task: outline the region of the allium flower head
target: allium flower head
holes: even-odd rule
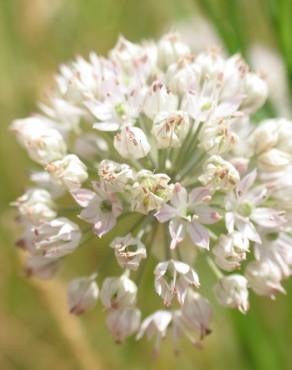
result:
[[[25,273],[47,280],[56,274],[64,258],[91,239],[99,255],[96,264],[101,288],[100,293],[96,282],[96,271],[88,271],[87,277],[74,278],[68,286],[69,311],[80,314],[93,307],[98,297],[105,308],[107,325],[116,342],[121,342],[130,336],[154,338],[156,350],[161,339],[171,334],[176,350],[183,335],[199,348],[204,337],[211,333],[212,310],[209,302],[199,291],[206,283],[198,273],[195,264],[205,259],[216,279],[214,292],[220,305],[246,312],[249,307],[249,289],[260,295],[275,297],[277,292],[284,292],[283,281],[291,275],[292,180],[290,174],[292,166],[292,122],[283,118],[275,118],[254,124],[253,115],[264,103],[268,94],[266,81],[250,69],[239,54],[226,58],[215,49],[194,54],[177,33],[169,33],[156,42],[146,41],[136,45],[121,36],[107,58],[91,53],[88,60],[79,57],[73,62],[61,66],[47,100],[39,104],[40,112],[28,118],[15,120],[10,127],[18,141],[39,168],[31,174],[32,185],[12,205],[18,209],[17,221],[23,226],[23,233],[16,243],[27,255]],[[160,306],[146,318],[143,303],[151,298],[144,283],[153,284],[153,293],[162,298]],[[115,263],[121,271],[118,276],[112,276]]]

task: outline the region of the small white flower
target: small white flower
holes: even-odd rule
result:
[[[229,162],[216,155],[212,155],[206,162],[203,169],[203,174],[199,177],[199,181],[205,186],[209,186],[214,192],[220,190],[226,192],[230,191],[232,189],[239,183],[240,177],[238,172],[233,165]]]
[[[134,182],[134,173],[132,169],[126,164],[122,164],[109,160],[104,160],[100,162],[98,169],[98,174],[106,190],[112,192],[121,192],[125,191],[127,185]]]
[[[178,104],[178,100],[177,96],[167,91],[167,90],[163,83],[159,81],[155,81],[149,89],[145,97],[145,100],[143,106],[144,112],[149,119],[154,119],[157,114],[161,112],[172,112],[177,110]]]
[[[111,310],[107,313],[106,323],[112,335],[115,339],[117,343],[121,343],[128,337],[134,334],[138,330],[140,322],[141,314],[140,310],[133,308],[125,307],[127,308],[122,308]]]
[[[99,290],[95,280],[98,274],[92,274],[91,276],[87,277],[78,278],[71,281],[68,286],[68,302],[70,313],[77,315],[80,315],[86,311],[91,309],[95,306],[97,298],[98,298]]]
[[[212,316],[212,311],[208,300],[203,297],[198,293],[193,291],[194,290],[189,289],[187,293],[185,301],[181,309],[184,318],[188,324],[189,328],[195,330],[199,335],[200,339],[202,339],[207,335],[211,333],[210,327],[210,323]]]
[[[128,278],[127,274],[124,274],[119,277],[114,277],[106,278],[103,283],[100,294],[100,298],[103,305],[108,309],[117,309],[134,306],[136,302],[137,286],[133,281]]]
[[[45,165],[55,160],[61,159],[66,153],[66,144],[61,134],[54,128],[52,123],[47,119],[43,119],[41,116],[24,120],[15,121],[11,129],[15,131],[20,143],[24,146],[32,160],[33,160],[42,165]]]
[[[47,190],[41,189],[30,189],[27,191],[14,202],[11,204],[17,208],[20,216],[20,221],[25,222],[31,223],[35,225],[41,224],[43,222],[54,219],[56,216],[56,205],[52,199],[51,195]]]
[[[182,42],[178,33],[170,33],[163,36],[158,43],[158,64],[163,70],[169,65],[176,62],[180,58],[190,53],[190,49],[188,45]]]
[[[69,190],[80,187],[82,183],[86,181],[88,177],[87,169],[84,163],[80,161],[80,159],[76,155],[72,154],[66,156],[62,159],[51,163],[46,166],[46,169],[55,180],[58,183],[69,189]]]
[[[147,138],[145,134],[142,129],[136,127],[125,126],[121,130],[114,138],[114,147],[123,158],[133,159],[138,159],[147,156],[151,148]]]
[[[145,334],[148,339],[155,338],[155,350],[158,350],[161,339],[165,338],[168,328],[172,320],[172,314],[170,311],[160,310],[155,312],[146,318],[143,321],[136,337],[137,340],[141,339]]]
[[[235,189],[235,191],[228,194],[225,200],[225,209],[226,207],[225,219],[226,227],[229,233],[231,233],[236,229],[241,233],[243,238],[254,242],[261,243],[261,239],[254,225],[254,223],[262,227],[272,229],[283,225],[287,222],[283,212],[276,209],[258,206],[267,198],[267,187],[260,185],[253,188],[257,175],[256,169],[248,174],[243,178]]]
[[[183,305],[188,287],[193,287],[198,288],[200,284],[198,274],[187,264],[180,261],[170,260],[171,261],[160,262],[156,267],[154,272],[155,276],[155,289],[158,295],[162,297],[166,306],[170,305],[174,297],[176,296],[179,304]]]
[[[127,234],[125,237],[121,237],[115,238],[112,242],[110,246],[114,249],[115,255],[118,262],[121,267],[132,270],[137,270],[142,260],[146,258],[147,254],[145,246],[139,238],[134,238],[131,234]]]
[[[170,177],[165,174],[156,173],[156,174],[148,170],[142,170],[137,173],[131,192],[132,196],[131,202],[133,210],[141,213],[146,214],[153,210],[157,210],[166,202],[171,198],[173,189],[173,185],[169,183]]]
[[[60,260],[56,258],[50,258],[39,255],[32,255],[27,258],[27,259],[25,263],[25,272],[27,276],[31,276],[32,275],[45,280],[51,279],[56,273],[58,270],[60,266]]]
[[[247,286],[248,282],[244,276],[238,274],[234,274],[222,278],[218,281],[214,288],[214,292],[219,303],[223,306],[228,307],[235,308],[239,309],[242,313],[246,313],[249,310],[248,292]]]
[[[257,260],[269,260],[273,262],[280,270],[283,279],[289,278],[292,273],[292,237],[287,233],[282,232],[278,233],[273,230],[266,229],[264,233],[261,234],[262,244],[255,244],[255,256]]]
[[[48,221],[32,229],[34,237],[31,241],[31,245],[26,247],[30,250],[34,252],[34,254],[40,254],[46,257],[51,258],[59,258],[71,253],[78,247],[81,237],[81,232],[79,228],[76,224],[65,218],[57,218],[50,221]]]
[[[94,186],[94,192],[88,191],[81,189],[74,192],[73,195],[76,201],[84,208],[80,214],[80,218],[92,224],[93,224],[93,231],[100,237],[101,237],[112,229],[116,225],[116,221],[117,217],[121,214],[122,210],[121,204],[120,202],[114,193],[107,192],[102,188],[100,184],[96,183]]]
[[[171,148],[176,148],[180,147],[182,143],[189,131],[190,125],[190,121],[188,116],[185,112],[181,111],[176,111],[172,112],[162,112],[157,115],[154,120],[152,129],[152,133],[155,138],[160,149]]]
[[[248,264],[245,271],[245,275],[251,288],[253,289],[256,294],[261,295],[265,295],[270,296],[273,300],[277,292],[285,293],[285,291],[281,284],[282,276],[280,268],[271,260],[267,259],[265,259],[258,261],[253,261]]]
[[[245,78],[244,82],[244,92],[246,96],[241,105],[241,109],[249,113],[253,113],[263,105],[267,98],[268,94],[268,86],[266,82],[261,77],[254,73],[248,73]]]
[[[159,222],[165,222],[169,221],[169,230],[172,240],[170,245],[170,249],[174,249],[178,243],[182,242],[187,232],[189,234],[194,244],[198,247],[208,249],[210,240],[208,230],[201,224],[211,224],[215,223],[220,219],[220,215],[213,209],[206,204],[212,199],[209,191],[207,188],[199,187],[194,189],[188,194],[185,188],[178,183],[174,187],[173,197],[170,201],[171,205],[165,203],[155,215]]]
[[[223,269],[227,271],[232,271],[240,267],[240,263],[246,259],[246,254],[249,248],[249,243],[248,239],[244,239],[240,232],[234,232],[227,235],[221,235],[218,240],[216,244],[212,250],[215,256],[215,261],[218,266]]]
[[[238,140],[236,133],[232,132],[231,127],[231,121],[227,119],[221,119],[219,120],[215,120],[205,123],[202,127],[199,134],[200,145],[208,154],[213,155],[217,155],[225,153],[231,150]]]

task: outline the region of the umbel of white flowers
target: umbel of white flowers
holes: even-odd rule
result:
[[[121,37],[106,59],[90,53],[89,61],[79,57],[70,64],[62,65],[46,102],[41,104],[39,113],[13,122],[11,128],[20,144],[41,169],[31,174],[31,187],[12,204],[19,210],[17,219],[23,226],[23,234],[16,243],[27,253],[26,273],[44,279],[53,278],[64,259],[92,237],[101,238],[111,230],[118,230],[108,246],[101,245],[107,260],[116,261],[121,271],[120,276],[111,276],[110,264],[105,268],[98,257],[96,271],[88,271],[88,277],[76,277],[68,285],[69,312],[78,315],[93,308],[99,296],[107,314],[106,323],[117,343],[130,336],[154,338],[156,351],[162,338],[170,335],[177,350],[181,336],[185,336],[198,347],[203,338],[210,333],[211,307],[200,291],[206,284],[196,271],[196,255],[203,254],[215,276],[214,292],[219,304],[246,312],[249,307],[249,290],[274,298],[277,292],[285,292],[281,282],[292,274],[292,239],[291,235],[292,213],[292,122],[283,118],[266,120],[255,126],[249,117],[264,104],[268,94],[266,82],[261,76],[251,71],[239,55],[225,58],[215,49],[193,55],[189,47],[181,41],[178,33],[164,35],[157,43],[150,41],[134,44]],[[141,322],[145,298],[142,289],[138,299],[137,294],[143,281],[147,281],[162,300],[157,310]],[[96,282],[97,274],[103,281],[100,292]],[[156,268],[151,272],[149,261],[156,261]]]

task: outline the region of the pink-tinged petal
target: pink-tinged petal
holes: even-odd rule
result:
[[[71,191],[71,194],[75,201],[82,207],[87,207],[92,200],[94,199],[95,195],[96,194],[92,191],[87,189],[77,189]]]
[[[173,196],[171,200],[172,205],[176,207],[181,209],[186,207],[187,206],[188,198],[187,190],[182,186],[178,183],[176,183],[174,189]]]
[[[172,239],[171,241],[170,248],[173,249],[177,246],[177,244],[181,242],[185,237],[186,229],[184,222],[181,221],[177,219],[173,219],[175,220],[171,220],[169,224],[169,231]]]
[[[94,224],[93,231],[97,236],[101,238],[104,235],[112,229],[116,224],[116,219],[110,214],[107,215],[103,217]]]
[[[206,249],[209,249],[209,235],[208,230],[197,222],[196,221],[192,221],[188,226],[188,231],[191,238],[194,244],[199,247]]]
[[[246,175],[240,182],[238,188],[237,186],[237,191],[238,195],[241,195],[247,192],[251,187],[254,183],[256,179],[257,175],[257,171],[255,168],[254,170]]]
[[[204,202],[208,201],[211,199],[211,195],[209,189],[205,187],[197,187],[190,192],[189,197],[189,203],[190,205]]]
[[[196,213],[199,218],[199,222],[203,224],[213,224],[219,221],[221,217],[218,212],[216,212],[213,208],[203,205],[201,206],[197,206],[196,209]]]
[[[168,221],[175,217],[177,214],[177,210],[169,205],[167,204],[166,204],[162,206],[159,211],[156,212],[154,216],[155,216],[160,223],[163,223]]]
[[[225,215],[225,222],[228,233],[232,233],[234,230],[235,218],[233,212],[227,212]]]
[[[170,261],[165,261],[160,263],[156,266],[156,267],[154,271],[154,273],[157,278],[161,278],[166,272],[168,268],[169,262]]]
[[[237,228],[241,233],[243,237],[244,238],[255,242],[256,243],[261,244],[262,242],[260,237],[256,229],[252,223],[248,221],[240,220],[237,219],[236,222],[236,226]]]
[[[246,193],[246,199],[250,202],[255,206],[256,206],[261,203],[267,198],[268,194],[268,190],[266,186],[262,185],[258,186],[257,186],[249,191],[247,195]]]
[[[276,209],[268,208],[256,208],[252,214],[251,219],[256,223],[261,226],[268,228],[272,228],[281,226],[285,224],[286,223],[286,219],[283,211],[280,211]]]

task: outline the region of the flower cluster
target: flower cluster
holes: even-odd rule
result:
[[[292,264],[292,181],[289,175],[292,169],[292,122],[285,119],[270,119],[253,126],[251,117],[265,102],[268,93],[265,79],[251,71],[239,55],[225,59],[218,50],[210,50],[193,55],[189,47],[181,41],[178,33],[164,35],[158,42],[132,43],[121,37],[106,59],[92,53],[88,61],[80,57],[70,64],[61,66],[54,89],[50,90],[48,102],[40,104],[40,112],[31,117],[14,121],[11,129],[32,160],[40,166],[40,170],[31,174],[32,186],[12,204],[18,209],[18,220],[23,226],[23,234],[16,244],[27,252],[26,271],[41,278],[51,278],[58,270],[64,257],[72,253],[91,237],[101,238],[119,225],[122,219],[129,218],[133,224],[131,228],[114,237],[107,250],[122,270],[121,276],[105,276],[102,266],[85,277],[74,279],[68,286],[68,300],[70,312],[78,315],[92,308],[99,297],[106,311],[108,328],[118,343],[130,336],[155,338],[155,347],[169,332],[177,349],[180,337],[185,336],[198,347],[210,330],[211,308],[207,299],[203,296],[204,282],[195,269],[196,256],[201,254],[214,274],[215,281],[214,292],[219,304],[246,312],[249,307],[249,289],[260,295],[274,297],[277,292],[285,292],[281,282],[290,276]],[[144,268],[148,260],[156,261],[156,267],[147,278],[161,300],[161,306],[141,322],[140,300],[137,296],[140,281],[150,269]],[[103,281],[99,292],[96,271]]]

